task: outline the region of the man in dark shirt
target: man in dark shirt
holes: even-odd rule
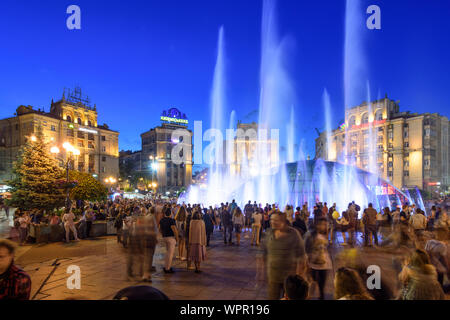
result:
[[[175,220],[171,216],[171,212],[170,208],[166,208],[164,212],[165,216],[160,220],[159,225],[160,231],[162,235],[164,241],[166,245],[166,250],[164,272],[167,273],[175,273],[171,267],[173,257],[177,240],[178,238],[178,233]]]
[[[232,241],[232,228],[233,230],[232,216],[230,212],[229,212],[226,206],[225,205],[222,209],[222,221],[224,229],[224,233],[223,231],[224,237],[224,243],[227,244],[229,243],[230,245],[232,244],[231,239]],[[228,238],[228,242],[227,239],[227,234],[229,235]]]
[[[0,239],[0,300],[5,299],[25,300],[29,300],[31,288],[31,280],[28,274],[14,264],[15,244],[7,239]]]

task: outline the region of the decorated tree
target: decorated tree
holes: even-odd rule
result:
[[[59,167],[57,162],[51,155],[49,151],[49,147],[44,141],[42,130],[38,130],[38,133],[34,136],[28,137],[28,140],[19,152],[18,158],[13,167],[14,178],[7,182],[11,189],[12,196],[9,202],[10,205],[24,210],[37,209],[50,211],[56,208],[64,206],[65,195],[58,186],[57,181],[61,179],[63,172]]]
[[[107,198],[108,192],[107,188],[90,174],[82,172],[74,171],[70,171],[69,176],[70,180],[77,181],[77,183],[75,187],[71,189],[70,194],[71,199],[77,200],[98,201],[104,200]]]

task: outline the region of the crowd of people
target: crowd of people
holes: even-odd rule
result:
[[[201,273],[201,267],[207,259],[207,251],[214,232],[222,234],[224,246],[240,246],[246,238],[250,240],[250,246],[256,246],[257,273],[263,272],[267,286],[269,299],[308,299],[314,291],[319,299],[325,299],[325,285],[330,276],[334,278],[334,298],[347,300],[368,299],[445,299],[445,294],[448,290],[445,279],[450,279],[449,233],[450,223],[447,204],[431,207],[428,214],[413,205],[377,210],[370,204],[364,209],[352,201],[340,214],[334,204],[317,202],[310,211],[308,203],[295,209],[289,205],[282,209],[275,204],[261,205],[250,201],[241,208],[235,201],[222,203],[216,206],[205,207],[199,204],[180,204],[175,201],[148,199],[118,199],[99,203],[75,203],[61,216],[40,217],[39,212],[16,212],[16,221],[20,234],[20,244],[26,240],[28,224],[47,218],[50,224],[62,224],[66,232],[65,240],[89,237],[91,223],[96,219],[106,219],[113,221],[117,234],[117,241],[127,252],[127,276],[129,280],[152,282],[152,273],[156,271],[153,262],[157,244],[161,242],[165,248],[164,261],[162,271],[166,274],[174,274],[173,259],[186,262],[186,269]],[[350,250],[360,250],[365,247],[400,249],[403,253],[398,272],[399,293],[394,296],[388,287],[378,292],[367,288],[361,266],[348,263],[337,267],[333,254]],[[11,291],[0,290],[0,297],[10,294],[26,298],[26,284],[31,280],[11,261],[15,250],[5,239],[0,244],[0,282],[16,277],[21,284],[7,284]]]

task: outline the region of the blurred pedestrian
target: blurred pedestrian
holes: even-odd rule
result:
[[[6,239],[0,239],[0,300],[29,300],[31,289],[31,278],[26,272],[14,264],[14,261],[16,246],[13,242]]]
[[[368,292],[365,285],[357,271],[353,269],[343,267],[338,269],[335,275],[334,285],[335,289],[334,295],[336,300],[375,300]]]

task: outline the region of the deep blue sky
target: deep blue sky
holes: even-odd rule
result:
[[[106,123],[113,129],[120,131],[120,148],[138,150],[140,146],[140,134],[158,124],[161,110],[175,106],[185,112],[190,120],[204,120],[204,127],[209,127],[209,98],[215,62],[218,28],[223,25],[225,30],[228,108],[237,110],[238,119],[248,122],[247,114],[258,108],[262,2],[258,0],[177,0],[114,1],[110,0],[38,1],[4,0],[0,9],[0,118],[11,117],[18,105],[23,104],[49,109],[51,99],[60,99],[64,87],[79,85],[97,106],[99,113],[99,124]],[[372,1],[361,0],[364,17],[367,5],[376,4],[381,7],[382,30],[370,31],[361,25],[372,98],[386,94],[400,102],[401,109],[416,112],[437,112],[449,116],[450,92],[450,0],[420,1],[416,0]],[[295,43],[288,53],[289,58],[286,62],[298,99],[296,110],[298,143],[303,137],[306,143],[306,153],[314,156],[315,127],[323,131],[322,93],[325,87],[330,93],[335,127],[344,118],[343,71],[343,55],[345,8],[345,0],[310,1],[292,0],[279,0],[277,12],[280,36],[291,36]],[[81,6],[81,30],[71,31],[66,28],[66,9],[71,3]]]

